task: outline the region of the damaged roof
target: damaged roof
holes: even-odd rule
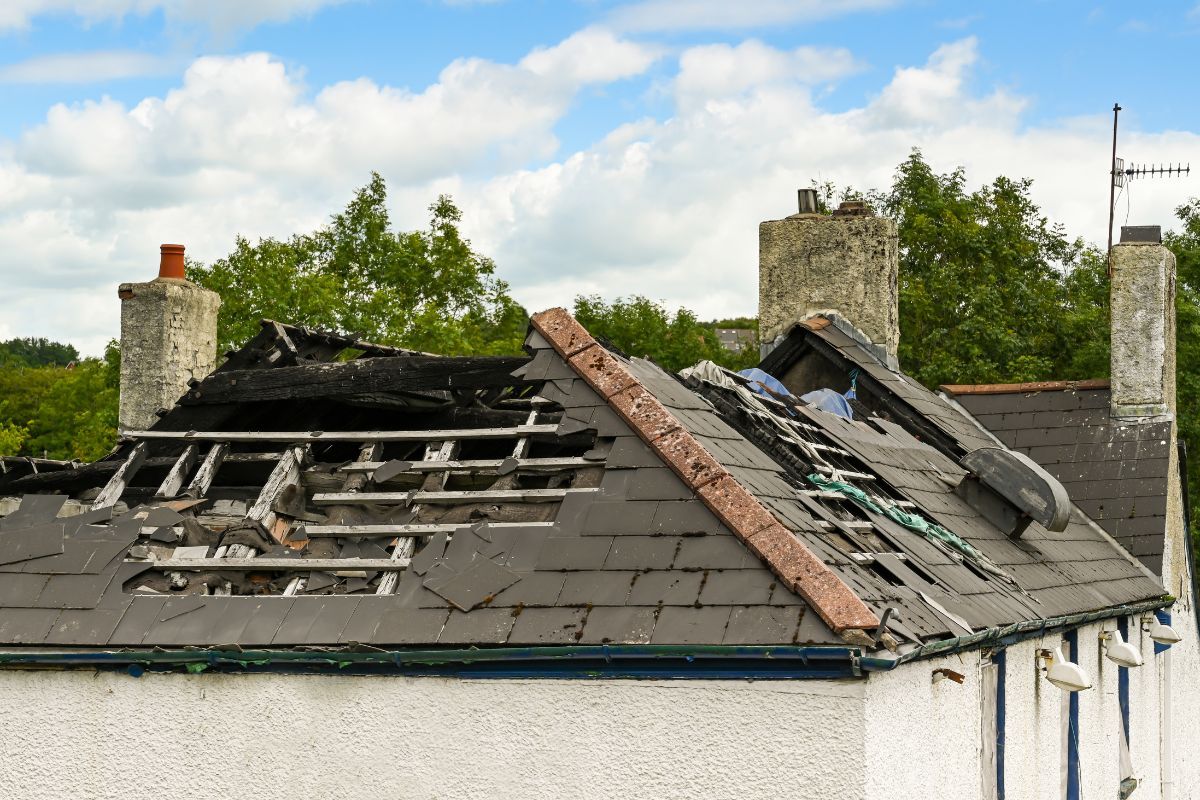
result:
[[[1172,443],[1170,421],[1128,421],[1111,416],[1111,393],[1107,379],[1089,381],[975,385],[950,385],[941,387],[1007,447],[1030,456],[1062,483],[1078,507],[1156,574],[1161,574],[1166,524],[1168,480]]]
[[[854,420],[756,391],[749,380],[706,363],[679,376],[601,345],[565,311],[557,309],[534,316],[524,358],[451,358],[387,348],[271,322],[147,431],[128,432],[111,455],[98,463],[0,474],[0,495],[24,497],[0,525],[0,644],[119,649],[163,647],[377,648],[613,645],[846,646],[907,651],[994,628],[1162,600],[1163,587],[1076,507],[1062,532],[1024,521],[1019,536],[996,526],[959,487],[972,476],[958,463],[965,454],[997,443],[959,409],[885,366],[869,347],[826,318],[800,325],[764,363],[796,397],[814,388],[859,388]]]

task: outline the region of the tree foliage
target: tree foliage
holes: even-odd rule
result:
[[[80,354],[74,346],[51,341],[43,337],[29,337],[25,338],[16,338],[0,342],[0,367],[33,367],[53,365],[64,366],[79,360]]]
[[[0,455],[18,455],[59,459],[95,460],[108,453],[116,439],[119,384],[119,356],[116,343],[111,342],[103,359],[81,359],[70,369],[60,366],[7,366],[0,370]],[[73,348],[52,343],[61,348]]]
[[[757,348],[750,347],[738,352],[730,351],[721,344],[711,324],[701,323],[691,311],[681,308],[672,313],[663,305],[642,296],[634,296],[607,302],[597,296],[580,296],[575,299],[574,314],[578,321],[594,335],[604,338],[631,356],[650,357],[667,369],[677,371],[706,359],[734,369],[739,369],[756,364],[758,360]]]
[[[462,214],[449,197],[442,196],[430,207],[431,219],[426,231],[394,232],[386,206],[386,186],[381,176],[374,172],[369,183],[358,191],[344,211],[333,216],[329,224],[311,233],[295,235],[285,241],[269,238],[253,243],[239,235],[233,252],[209,266],[189,263],[188,278],[222,295],[218,337],[222,350],[238,347],[256,333],[262,317],[344,332],[372,341],[449,354],[495,354],[519,352],[528,316],[509,295],[507,284],[496,278],[493,260],[476,252],[458,230]]]
[[[1103,256],[1050,223],[1030,197],[1031,181],[1001,177],[974,191],[968,191],[962,168],[939,176],[916,150],[900,166],[890,192],[873,196],[884,212],[897,220],[900,240],[900,360],[908,372],[924,384],[1013,382],[1094,377],[1097,370],[1107,371],[1107,346],[1094,333],[1107,330],[1107,286]]]

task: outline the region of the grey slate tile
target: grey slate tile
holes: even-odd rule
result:
[[[636,573],[627,571],[611,570],[601,571],[580,571],[566,574],[565,582],[557,601],[559,606],[590,605],[616,606],[624,605],[629,594],[632,581]]]
[[[47,608],[71,608],[78,609],[93,608],[98,605],[108,586],[113,581],[113,573],[95,575],[73,575],[63,574],[50,576],[36,602],[38,607]]]
[[[331,644],[335,644],[359,603],[360,598],[349,596],[300,597],[293,598],[293,604],[272,640],[272,645]]]
[[[108,644],[118,646],[136,646],[141,644],[146,634],[157,621],[167,599],[165,596],[133,596],[132,602],[109,638]]]
[[[28,608],[37,607],[37,600],[48,579],[47,575],[35,574],[12,573],[0,576],[0,607],[19,607]]]
[[[769,601],[773,585],[776,581],[775,576],[765,568],[738,570],[713,570],[708,573],[699,597],[700,605],[765,605]]]
[[[628,570],[664,569],[671,566],[680,541],[680,537],[662,536],[657,537],[647,536],[616,536],[613,541],[612,547],[605,562],[605,569]]]
[[[646,606],[667,605],[689,606],[694,604],[699,596],[701,584],[705,576],[701,571],[685,572],[675,569],[650,571],[638,574],[629,593],[626,603],[631,606]]]
[[[694,492],[684,484],[682,480],[669,469],[665,467],[658,468],[641,468],[634,470],[625,496],[630,500],[652,500],[673,501],[690,500],[695,497]]]
[[[638,501],[619,500],[615,501],[594,501],[587,512],[582,532],[586,535],[640,535],[648,532],[658,504],[654,501]]]
[[[533,606],[554,606],[569,573],[561,572],[531,572],[523,575],[522,580],[505,589],[497,594],[490,605],[494,607]]]
[[[526,608],[518,615],[508,638],[508,644],[517,645],[573,644],[577,642],[583,627],[583,621],[588,612],[582,608]]]
[[[724,640],[725,629],[730,616],[731,608],[724,606],[714,606],[698,608],[669,606],[661,609],[651,638],[652,644],[718,644]]]
[[[477,608],[468,613],[457,610],[452,610],[438,638],[438,644],[501,644],[506,641],[516,620],[513,609],[501,608]]]
[[[542,549],[537,564],[538,570],[580,570],[597,569],[602,567],[611,548],[614,536],[588,536],[586,537],[549,537]]]
[[[43,642],[60,614],[59,610],[53,609],[0,608],[0,642],[8,644],[39,644]]]
[[[649,644],[655,623],[656,609],[645,607],[596,607],[588,614],[582,636],[579,641],[582,644]]]
[[[125,608],[109,608],[107,609],[65,610],[61,612],[45,640],[46,645],[96,645],[106,643],[125,612]]]
[[[370,642],[378,646],[395,645],[428,645],[436,643],[449,615],[449,609],[425,609],[397,608],[383,611]]]
[[[468,611],[492,598],[495,594],[520,580],[520,575],[488,559],[476,554],[470,564],[462,571],[444,580],[427,577],[425,581],[426,587],[463,611]],[[431,569],[429,576],[434,574]]]
[[[47,523],[39,525],[6,530],[0,533],[0,564],[11,564],[26,561],[30,559],[62,553],[64,549],[64,525],[60,523]]]
[[[651,534],[671,534],[682,535],[702,533],[716,533],[728,530],[700,500],[687,500],[683,501],[663,501],[658,503],[649,527],[643,532]]]
[[[790,607],[738,606],[733,608],[724,636],[723,644],[734,645],[756,645],[790,643],[796,634],[801,617],[805,612],[803,608]]]
[[[744,544],[731,534],[719,534],[706,536],[683,538],[674,563],[675,569],[737,569],[752,566],[760,563]]]

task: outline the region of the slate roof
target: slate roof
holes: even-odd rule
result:
[[[1166,522],[1166,504],[1172,435],[1170,422],[1137,422],[1115,419],[1110,415],[1111,397],[1108,381],[1095,381],[984,385],[957,385],[941,387],[1007,446],[1032,457],[1064,485],[1075,504],[1156,574],[1161,574]]]
[[[1105,610],[1163,597],[1158,582],[1078,510],[1066,531],[1051,534],[1035,524],[1017,541],[989,524],[953,490],[964,474],[956,458],[991,438],[952,405],[891,370],[843,328],[820,319],[799,327],[765,364],[797,392],[857,376],[864,422],[764,399],[718,368],[691,372],[686,382],[651,363],[605,349],[561,309],[535,316],[524,359],[455,359],[392,349],[274,323],[189,393],[148,432],[130,432],[113,454],[95,465],[0,478],[0,495],[25,495],[18,511],[0,522],[0,644],[127,648],[186,646],[383,648],[608,644],[889,646],[903,650],[989,627]],[[951,543],[913,529],[817,484],[815,474],[951,531]],[[85,514],[59,517],[64,505]]]

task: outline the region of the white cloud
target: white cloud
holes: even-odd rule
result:
[[[810,22],[862,11],[883,9],[898,4],[899,0],[842,0],[836,3],[825,0],[755,0],[751,2],[732,2],[728,0],[644,0],[616,8],[610,16],[610,23],[618,29],[644,31],[727,29],[746,29],[794,23]]]
[[[28,29],[37,18],[47,16],[72,16],[89,23],[120,19],[132,15],[144,15],[161,10],[168,22],[202,24],[216,31],[227,31],[251,27],[266,22],[280,22],[295,17],[313,13],[323,7],[340,4],[348,0],[19,0],[5,0],[0,5],[0,31]]]
[[[117,331],[116,283],[153,277],[159,242],[183,241],[193,256],[209,261],[230,251],[235,234],[284,236],[320,225],[377,168],[390,183],[394,224],[409,228],[424,224],[427,204],[440,192],[450,192],[465,211],[464,228],[531,310],[570,302],[576,293],[641,294],[692,307],[704,317],[755,312],[757,222],[792,213],[796,188],[815,178],[862,187],[887,187],[897,165],[916,144],[939,171],[963,165],[973,186],[999,175],[1034,177],[1034,198],[1073,234],[1104,241],[1106,175],[1094,167],[1107,159],[1111,121],[1104,116],[1033,127],[1022,124],[1023,99],[977,84],[978,44],[970,38],[941,47],[921,66],[900,66],[872,98],[849,110],[829,111],[812,88],[856,68],[854,57],[842,50],[777,50],[757,41],[685,49],[666,97],[673,107],[663,118],[619,120],[601,141],[579,152],[559,154],[554,133],[581,88],[639,74],[657,56],[656,50],[591,29],[511,64],[464,58],[448,65],[433,85],[413,90],[358,80],[307,90],[301,76],[265,54],[197,59],[174,90],[129,107],[110,99],[49,109],[44,122],[15,141],[0,140],[0,300],[10,335],[43,335],[68,340],[95,354]],[[1134,186],[1131,223],[1168,223],[1186,189],[1148,181]],[[1195,132],[1143,133],[1123,133],[1123,152],[1154,152],[1161,160],[1186,161],[1200,143]]]
[[[71,83],[91,83],[167,73],[173,65],[171,61],[151,54],[132,51],[95,51],[91,52],[65,53],[40,56],[16,63],[0,66],[0,83],[21,84]]]

